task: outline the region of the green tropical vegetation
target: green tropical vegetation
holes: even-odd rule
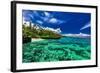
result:
[[[61,37],[61,35],[52,31],[43,29],[42,28],[38,29],[37,30],[34,26],[32,27],[27,26],[23,25],[23,37],[39,38],[47,39],[51,38],[49,39],[53,38],[56,39]]]

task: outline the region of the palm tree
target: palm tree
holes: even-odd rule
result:
[[[32,23],[30,21],[29,24],[30,29],[32,29]]]

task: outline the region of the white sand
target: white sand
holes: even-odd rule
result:
[[[37,38],[39,39],[33,38],[32,37],[31,42],[40,41],[44,40],[45,39]]]

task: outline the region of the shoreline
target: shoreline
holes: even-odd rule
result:
[[[46,39],[36,38],[31,38],[31,42],[33,42],[45,40]]]

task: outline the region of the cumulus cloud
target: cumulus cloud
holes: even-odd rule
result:
[[[43,21],[39,20],[35,21],[39,24],[43,24]]]
[[[91,22],[88,23],[79,30],[82,30],[88,28],[91,26],[90,23]]]
[[[24,10],[23,13],[23,17],[25,21],[30,21],[28,22],[32,21],[30,22],[41,24],[46,23],[55,24],[59,24],[64,23],[64,21],[59,19],[55,17],[54,16],[52,13],[46,11],[38,13],[40,12],[36,11],[30,11]],[[43,14],[45,15],[40,15]]]
[[[43,12],[44,16],[40,16],[41,19],[45,22],[49,21],[51,19],[52,15],[48,12]]]
[[[43,12],[45,16],[40,16],[40,17],[44,22],[54,24],[60,24],[65,22],[61,20],[56,18],[56,17],[53,16],[53,14],[51,14],[48,12]]]
[[[46,22],[51,18],[46,17],[39,17],[45,22]]]
[[[49,21],[49,23],[56,24],[60,24],[65,22],[56,18],[51,18]]]
[[[50,30],[57,33],[61,33],[61,29],[60,28],[56,28],[56,29],[48,27],[44,27],[43,29],[48,30]]]
[[[48,21],[51,23],[57,23],[58,21],[56,18],[52,18]]]
[[[51,14],[48,12],[44,12],[44,13],[46,17],[50,17]]]

